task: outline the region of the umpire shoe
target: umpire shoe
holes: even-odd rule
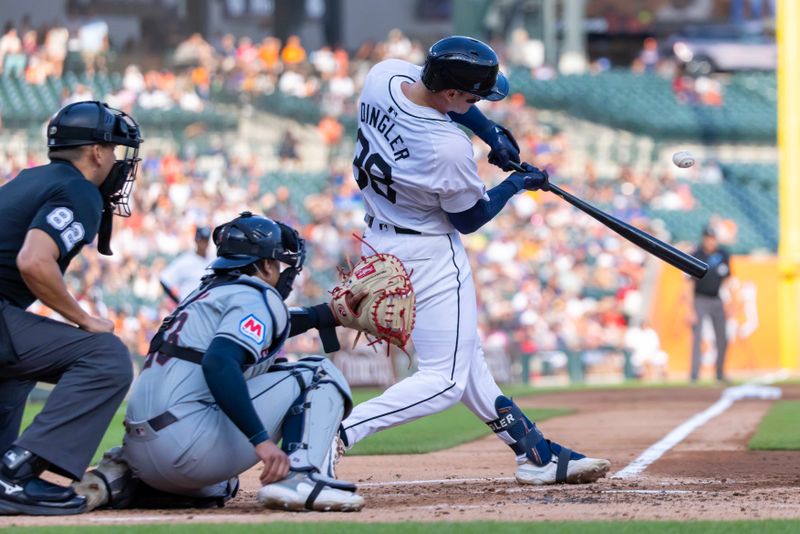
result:
[[[37,515],[68,515],[82,513],[86,508],[85,498],[76,494],[72,488],[59,486],[43,480],[38,476],[47,465],[47,462],[21,447],[12,446],[3,456],[0,468],[0,515],[14,515],[18,514]]]
[[[556,443],[548,440],[552,454],[550,460],[541,466],[530,461],[520,464],[517,469],[515,476],[518,483],[522,484],[541,485],[563,483],[577,484],[594,482],[606,475],[610,468],[611,462],[605,459],[588,458]]]
[[[303,511],[340,511],[344,512],[361,510],[364,505],[364,498],[355,493],[356,489],[353,484],[330,479],[313,472],[302,472],[290,471],[289,475],[284,479],[278,482],[266,485],[258,491],[258,501],[267,508],[282,510]]]

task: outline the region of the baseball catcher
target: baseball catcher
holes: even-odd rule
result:
[[[212,232],[218,256],[210,266],[214,273],[203,278],[199,287],[180,303],[153,338],[143,371],[135,382],[127,409],[124,445],[108,452],[96,470],[88,472],[76,489],[87,497],[89,507],[220,507],[238,491],[238,475],[261,461],[259,502],[266,507],[291,510],[359,511],[365,503],[353,484],[336,480],[330,464],[330,444],[342,419],[353,409],[350,389],[343,375],[326,357],[306,357],[293,364],[274,359],[287,338],[317,327],[327,351],[339,349],[334,330],[339,315],[332,312],[333,303],[289,310],[284,303],[305,259],[304,242],[290,226],[246,212]],[[392,295],[404,269],[382,257],[370,264],[376,269],[365,286],[354,284],[337,292],[336,305],[347,311],[347,317],[376,317],[368,321],[352,321],[374,335],[393,339],[393,327],[380,315],[391,316],[392,303],[375,295]],[[413,317],[413,296],[410,310],[402,312]],[[377,276],[378,269],[393,276]]]

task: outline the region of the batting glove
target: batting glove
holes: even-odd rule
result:
[[[546,191],[549,190],[548,174],[545,170],[541,170],[527,163],[521,165],[525,170],[525,172],[514,172],[508,178],[516,184],[519,190],[527,190],[531,191],[542,190]]]
[[[508,171],[512,170],[510,162],[520,163],[520,149],[516,140],[510,130],[500,125],[495,124],[487,137],[491,137],[489,144],[491,148],[488,158],[488,162],[500,168],[504,171]]]

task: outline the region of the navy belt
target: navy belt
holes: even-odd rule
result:
[[[382,226],[387,226],[393,229],[398,234],[417,235],[421,235],[422,233],[418,231],[410,229],[400,227],[386,223],[377,223]],[[368,227],[372,228],[375,218],[368,214],[365,217],[365,221]]]
[[[151,427],[153,431],[157,432],[178,421],[178,418],[169,411],[166,411],[146,421],[147,424]],[[127,431],[131,425],[126,418],[124,424]]]

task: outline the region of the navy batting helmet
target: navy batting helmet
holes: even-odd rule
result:
[[[138,123],[128,115],[121,111],[110,107],[105,103],[97,101],[82,101],[66,105],[51,118],[47,129],[48,147],[52,149],[103,143],[122,145],[136,149],[143,140],[140,135],[140,129]]]
[[[452,36],[440,40],[430,48],[422,73],[422,81],[429,90],[434,91],[449,89],[457,89],[491,101],[502,100],[508,93],[509,85],[507,79],[499,70],[498,57],[491,47],[476,39],[462,36]]]
[[[209,266],[215,270],[231,270],[249,265],[263,259],[275,259],[299,270],[302,266],[305,256],[304,240],[300,238],[297,232],[287,225],[262,216],[255,215],[250,212],[242,212],[239,217],[214,229],[213,240],[217,248],[217,257]]]

